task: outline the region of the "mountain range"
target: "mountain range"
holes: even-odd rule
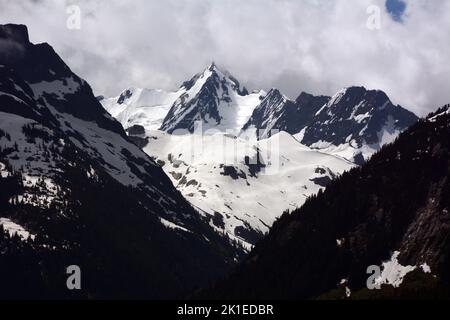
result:
[[[227,71],[223,71],[213,62],[204,71],[197,74],[190,80],[183,83],[179,90],[172,92],[166,92],[162,90],[133,88],[127,89],[117,97],[101,99],[102,104],[111,115],[119,120],[125,129],[137,125],[149,130],[160,130],[173,134],[175,130],[182,134],[194,132],[196,122],[201,124],[204,133],[211,129],[231,133],[240,136],[245,136],[257,130],[257,139],[269,138],[272,130],[283,131],[295,136],[301,143],[311,148],[334,154],[359,164],[364,162],[384,144],[392,142],[398,134],[407,128],[418,119],[416,115],[400,106],[394,105],[386,94],[379,90],[368,90],[363,87],[350,87],[342,89],[333,96],[316,96],[302,92],[296,100],[291,100],[276,89],[271,89],[267,93],[263,90],[255,90],[251,93],[244,87]]]
[[[420,297],[448,297],[450,205],[450,106],[445,106],[422,120],[401,106],[396,106],[384,92],[356,86],[342,89],[333,96],[317,96],[303,92],[294,101],[277,89],[249,91],[229,72],[213,63],[172,92],[156,89],[130,88],[113,98],[95,97],[90,85],[74,73],[48,43],[32,44],[26,26],[9,24],[0,27],[0,298],[127,299],[162,299],[190,297],[212,299],[342,299]],[[82,289],[73,291],[67,289],[67,267],[76,265],[82,269]],[[367,290],[368,267],[380,268],[380,275],[373,279],[382,290]]]
[[[418,120],[414,114],[399,106],[395,106],[384,92],[357,87],[345,88],[332,97],[316,96],[302,92],[296,100],[290,100],[277,89],[248,91],[231,73],[213,63],[189,80],[183,83],[178,91],[166,92],[161,90],[129,88],[117,97],[104,99],[100,102],[112,116],[119,120],[130,136],[148,154],[159,163],[178,189],[199,211],[201,215],[212,218],[212,227],[249,248],[268,231],[273,222],[286,210],[292,210],[301,206],[307,198],[322,189],[335,177],[354,166],[362,164],[383,145],[393,141],[399,133]],[[201,141],[197,150],[193,150],[193,142],[196,137]]]

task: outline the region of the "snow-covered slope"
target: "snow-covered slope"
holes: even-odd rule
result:
[[[154,130],[159,129],[164,119],[175,101],[179,98],[182,93],[180,91],[176,92],[166,92],[162,90],[154,90],[138,88],[129,88],[123,92],[120,96],[112,98],[104,99],[100,101],[105,109],[115,118],[120,122],[125,129],[137,125],[143,126],[149,129]]]
[[[289,134],[282,132],[268,139],[252,142],[233,136],[221,133],[205,136],[193,134],[183,135],[172,135],[159,131],[146,131],[150,141],[144,150],[160,164],[176,186],[189,201],[211,219],[211,224],[219,231],[225,231],[231,238],[241,241],[248,247],[261,237],[284,211],[298,208],[311,195],[315,194],[337,175],[352,167],[351,163],[334,156],[321,153],[302,145]]]
[[[19,225],[13,222],[9,219],[4,218],[0,218],[0,226],[3,227],[6,232],[12,237],[17,236],[22,239],[24,240],[28,240],[30,238],[35,240],[35,236],[29,233],[26,229]]]

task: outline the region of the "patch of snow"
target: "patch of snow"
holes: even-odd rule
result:
[[[431,273],[431,270],[430,265],[429,267],[427,263],[423,263],[420,267],[421,267],[422,271],[427,274]]]
[[[351,293],[352,293],[350,288],[348,286],[348,280],[349,279],[345,278],[343,279],[339,282],[339,286],[340,286],[345,288],[345,292],[346,298],[350,298],[351,297]]]
[[[323,111],[324,109],[328,107],[328,103],[324,104],[316,113],[315,116],[316,116],[320,115]]]
[[[10,236],[18,235],[21,239],[26,240],[30,238],[33,240],[35,239],[35,235],[29,233],[26,229],[19,225],[6,218],[0,218],[0,225],[2,225],[4,229],[8,232]]]
[[[20,104],[25,104],[25,102],[21,99],[17,97],[14,95],[8,93],[2,92],[0,92],[0,96],[7,96],[11,98],[17,102],[22,103]]]
[[[55,80],[50,82],[44,81],[37,83],[29,84],[32,89],[35,96],[40,98],[46,94],[50,95],[55,96],[60,100],[65,100],[65,96],[68,94],[73,94],[77,92],[80,88],[80,84],[72,77],[61,80]]]
[[[396,128],[395,125],[395,119],[391,116],[389,116],[384,127],[383,128],[378,134],[379,141],[380,141],[379,145],[380,147],[386,144],[392,143],[400,134],[402,132]]]
[[[350,288],[349,287],[345,287],[346,295],[347,298],[350,298],[351,297],[351,293],[352,293]]]
[[[310,146],[311,149],[325,149],[330,147],[333,146],[332,143],[325,141],[321,140],[315,143]]]
[[[436,122],[438,118],[444,115],[449,114],[450,114],[450,108],[448,108],[448,109],[428,119],[429,122]]]
[[[6,165],[0,162],[0,177],[3,178],[7,178],[9,175],[10,174],[9,171],[6,170]]]
[[[162,218],[160,218],[161,223],[166,227],[173,230],[179,230],[190,233],[191,231],[174,223],[169,221]]]
[[[302,143],[302,142],[304,138],[304,136],[308,127],[303,128],[299,133],[298,133],[294,135],[294,138],[301,143]]]
[[[383,270],[381,276],[375,280],[376,285],[381,285],[385,284],[390,285],[397,288],[401,285],[405,276],[409,273],[415,270],[417,268],[414,266],[403,266],[398,262],[398,258],[400,254],[400,251],[395,251],[389,261],[383,263]]]
[[[360,123],[364,121],[366,119],[370,118],[371,116],[370,112],[368,112],[364,114],[360,114],[356,116],[353,118],[356,122]]]
[[[346,93],[347,92],[347,88],[344,88],[339,91],[332,97],[328,103],[327,103],[321,108],[316,112],[315,116],[317,116],[322,113],[325,109],[327,109],[332,106],[340,102],[340,101]]]
[[[87,177],[89,178],[93,178],[97,177],[95,169],[94,170],[91,166],[88,172],[87,170]]]

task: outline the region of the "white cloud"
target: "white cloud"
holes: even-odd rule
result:
[[[409,0],[403,24],[394,22],[385,11],[384,0],[227,0],[206,1],[202,0],[106,0],[86,1],[36,0],[20,1],[0,0],[0,23],[14,22],[28,24],[33,42],[50,42],[77,74],[90,82],[98,94],[115,95],[128,86],[142,86],[154,88],[174,89],[213,60],[229,69],[239,79],[250,88],[265,88],[278,87],[293,98],[303,90],[318,94],[332,94],[343,86],[358,85],[385,90],[395,102],[401,104],[422,115],[450,101],[450,43],[447,38],[450,30],[450,0]],[[66,29],[66,7],[70,4],[79,4],[82,11],[81,31]],[[373,31],[366,28],[367,7],[374,4],[382,8],[381,30]]]

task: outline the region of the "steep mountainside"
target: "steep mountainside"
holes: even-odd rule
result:
[[[212,230],[207,221],[198,215],[175,188],[163,171],[140,149],[129,141],[121,125],[101,107],[88,84],[73,73],[48,44],[33,44],[29,42],[26,26],[0,25],[1,52],[0,60],[0,297],[67,297],[114,298],[118,297],[159,298],[180,296],[205,283],[225,271],[239,256],[240,251]],[[66,286],[66,268],[71,265],[80,265],[82,272],[82,291],[70,292]]]
[[[264,139],[270,136],[271,130],[285,131],[293,135],[300,133],[304,128],[312,122],[317,111],[328,102],[330,98],[325,96],[314,96],[304,92],[294,101],[290,100],[277,89],[272,89],[262,101],[260,105],[256,107],[250,119],[243,127],[243,131],[247,131],[253,129],[259,129],[258,135],[260,139]]]
[[[360,164],[381,148],[384,144],[392,142],[400,133],[416,122],[418,118],[414,114],[399,106],[395,106],[384,92],[376,90],[367,90],[362,87],[351,87],[342,90],[332,97],[330,101],[317,112],[312,122],[303,130],[301,142],[313,148],[317,148],[330,153],[342,155],[348,159]],[[347,147],[348,151],[344,152],[342,147]]]
[[[308,199],[302,208],[284,216],[275,223],[268,236],[261,241],[233,275],[208,292],[207,297],[246,298],[290,298],[339,297],[338,287],[345,286],[342,297],[381,296],[386,293],[392,297],[448,295],[450,272],[450,107],[446,106],[424,120],[420,121],[405,132],[392,144],[384,147],[363,166],[351,170],[329,184],[326,190]],[[389,284],[400,289],[385,287],[380,291],[369,292],[366,288],[368,266],[375,265],[382,266],[382,274],[377,279],[378,284]]]

